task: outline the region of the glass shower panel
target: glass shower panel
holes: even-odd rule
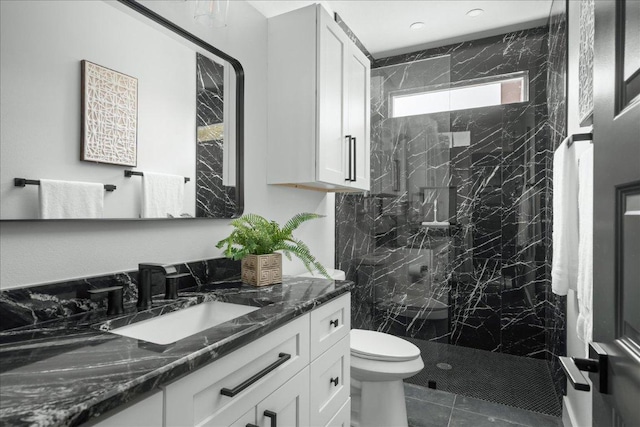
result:
[[[450,112],[443,112],[392,118],[392,99],[400,93],[423,92],[435,87],[444,88],[450,83],[450,55],[410,63],[372,69],[372,192],[363,200],[372,222],[373,238],[368,252],[358,260],[357,288],[368,289],[369,313],[362,313],[363,324],[358,325],[357,316],[355,326],[423,339],[448,341],[449,327],[449,284],[450,225],[455,223],[455,189],[451,188],[450,159],[455,137],[450,130]],[[465,138],[459,135],[458,144]]]

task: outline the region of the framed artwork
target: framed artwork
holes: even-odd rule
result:
[[[118,165],[131,166],[137,166],[137,132],[138,82],[135,78],[84,60],[81,62],[82,96],[82,133],[81,160],[86,161]]]

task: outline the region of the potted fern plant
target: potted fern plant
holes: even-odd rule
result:
[[[257,214],[247,214],[230,222],[234,229],[228,237],[219,241],[215,247],[224,249],[224,256],[236,260],[241,260],[242,276],[242,281],[255,286],[262,286],[282,282],[282,252],[290,261],[292,254],[300,259],[310,272],[314,268],[325,277],[330,278],[325,268],[316,260],[305,243],[293,237],[293,231],[299,227],[302,223],[323,216],[313,213],[298,213],[288,220],[282,228],[274,221],[270,221]]]

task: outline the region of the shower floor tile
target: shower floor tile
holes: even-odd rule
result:
[[[499,404],[476,399],[405,383],[405,397],[409,427],[558,427],[562,427],[562,422],[560,418]]]
[[[546,360],[542,360],[439,343],[409,338],[404,338],[415,344],[420,348],[425,367],[420,373],[410,378],[405,379],[405,383],[428,387],[430,381],[435,381],[437,391],[442,391],[457,395],[456,402],[459,406],[458,410],[477,413],[478,411],[491,412],[482,408],[482,404],[492,402],[560,418],[562,411]],[[537,425],[527,418],[515,419],[506,418],[498,411],[486,415],[522,425]],[[458,416],[463,423],[464,413]],[[432,403],[446,404],[441,401]]]

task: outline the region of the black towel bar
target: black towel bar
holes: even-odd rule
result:
[[[137,176],[144,176],[144,174],[145,173],[136,171],[128,170],[124,170],[124,176],[129,178],[130,177],[134,175]],[[188,177],[184,177],[184,182],[186,183],[190,181],[190,178]]]
[[[33,180],[22,178],[14,178],[14,186],[19,187],[24,187],[27,185],[40,185],[40,180]],[[111,192],[117,189],[116,185],[106,184],[105,183],[104,188],[105,190]]]

